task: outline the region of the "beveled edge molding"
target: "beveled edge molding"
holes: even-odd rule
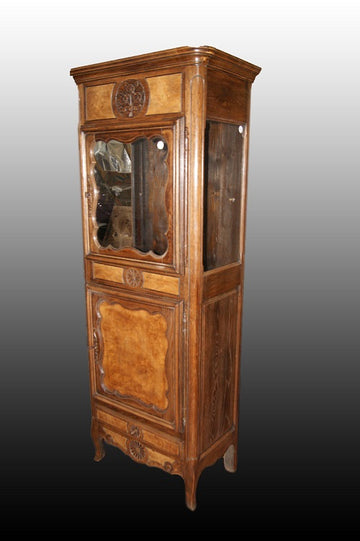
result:
[[[260,72],[261,68],[255,65],[230,54],[210,46],[204,46],[194,47],[184,46],[125,58],[104,62],[76,67],[70,70],[70,76],[74,77],[77,84],[91,80],[105,78],[110,75],[119,74],[129,74],[140,71],[148,72],[152,70],[156,70],[200,63],[206,63],[224,71],[229,71],[236,73],[240,76],[253,82],[255,78]]]

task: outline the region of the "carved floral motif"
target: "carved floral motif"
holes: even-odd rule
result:
[[[135,79],[128,79],[128,80],[121,82],[117,87],[114,94],[113,105],[115,113],[123,117],[132,118],[142,112],[146,104],[148,91],[146,87],[146,83]]]
[[[132,458],[137,461],[142,461],[146,460],[147,456],[146,455],[146,448],[139,442],[135,440],[128,440],[127,444],[129,453]]]
[[[141,271],[137,269],[133,268],[127,268],[129,269],[125,269],[123,275],[123,279],[125,284],[131,287],[141,287],[143,282],[143,276]]]

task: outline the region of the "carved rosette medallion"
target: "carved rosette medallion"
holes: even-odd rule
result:
[[[128,79],[119,83],[114,89],[113,100],[113,110],[116,115],[128,118],[132,118],[142,113],[146,112],[149,94],[149,89],[145,80]]]
[[[128,451],[130,456],[135,460],[141,462],[145,461],[147,457],[146,454],[146,448],[139,442],[135,440],[131,440],[127,442]]]
[[[124,283],[129,286],[134,288],[138,287],[141,287],[143,283],[143,276],[141,271],[137,269],[133,268],[129,268],[124,270],[123,277]]]

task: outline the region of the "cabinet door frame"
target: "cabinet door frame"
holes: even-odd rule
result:
[[[94,399],[101,404],[134,416],[140,416],[154,424],[159,425],[174,432],[182,432],[183,402],[182,390],[184,382],[183,364],[181,360],[183,356],[183,349],[182,328],[184,304],[182,300],[173,300],[154,297],[150,298],[138,295],[121,293],[105,287],[91,287],[87,286],[87,311],[91,393]],[[167,347],[164,366],[168,388],[166,394],[168,405],[162,409],[133,396],[111,391],[107,391],[103,384],[103,370],[102,365],[104,346],[101,319],[100,307],[103,302],[109,306],[118,305],[130,313],[145,312],[151,325],[151,316],[161,316],[166,322],[166,333]]]
[[[80,136],[80,142],[82,178],[82,187],[84,256],[89,259],[111,263],[128,264],[144,268],[161,270],[173,274],[184,274],[184,249],[186,220],[185,205],[185,189],[184,126],[184,117],[177,117],[168,119],[164,118],[148,121],[137,122],[133,127],[128,124],[108,127],[100,126],[82,129]],[[100,139],[107,141],[113,138],[126,142],[131,142],[141,137],[151,138],[156,136],[163,137],[168,140],[169,153],[166,160],[168,171],[168,184],[167,189],[170,193],[168,215],[169,225],[167,234],[168,242],[168,249],[162,257],[151,253],[143,253],[133,248],[119,250],[111,248],[101,248],[95,238],[97,230],[95,213],[97,204],[96,185],[94,175],[95,158],[93,152],[95,141]]]

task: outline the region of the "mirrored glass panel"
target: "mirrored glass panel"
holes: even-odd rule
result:
[[[241,195],[242,171],[245,125],[233,124],[207,120],[205,136],[205,146],[204,227],[204,269],[208,270],[238,261],[240,256],[240,229]]]
[[[98,193],[96,212],[97,232],[97,239],[101,247],[119,250],[126,248],[134,248],[144,253],[152,252],[160,256],[167,252],[168,242],[166,234],[168,230],[168,219],[166,207],[166,188],[168,177],[166,159],[168,152],[167,144],[164,138],[158,137],[147,138],[143,137],[138,139],[131,143],[127,143],[113,139],[107,142],[100,140],[95,143],[94,154],[96,164],[94,170],[94,175]]]

